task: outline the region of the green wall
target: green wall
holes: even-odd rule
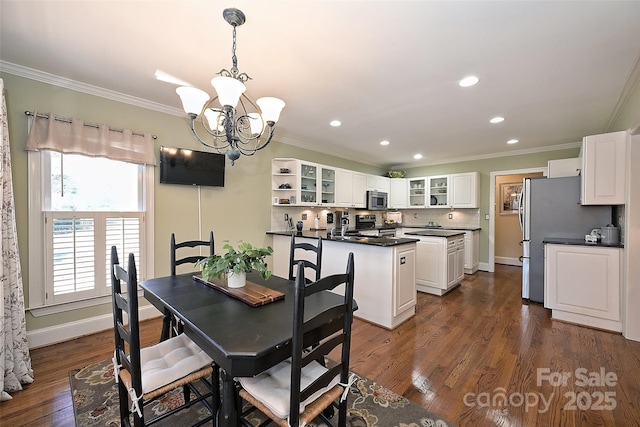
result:
[[[161,145],[201,149],[190,133],[184,118],[94,96],[5,73],[0,73],[5,83],[11,142],[11,151],[18,234],[25,293],[28,298],[28,267],[27,154],[25,150],[27,135],[27,123],[26,110],[55,114],[62,117],[76,117],[88,122],[103,122],[115,127],[156,134],[156,156]],[[277,131],[276,140],[255,156],[240,158],[234,167],[227,166],[225,188],[202,187],[201,194],[202,229],[205,236],[209,230],[214,230],[217,242],[245,240],[261,246],[270,242],[264,232],[270,228],[271,203],[270,180],[270,160],[275,157],[291,157],[369,173],[384,173],[382,169],[277,142]],[[198,188],[160,184],[156,175],[155,190],[155,227],[154,238],[155,261],[154,274],[160,276],[169,274],[169,237],[171,232],[175,232],[179,240],[195,237],[198,232]],[[578,148],[532,154],[454,163],[410,169],[406,172],[408,177],[472,171],[478,171],[481,176],[481,241],[480,262],[488,261],[488,222],[483,219],[489,208],[489,172],[546,166],[548,160],[578,156]],[[35,318],[27,312],[27,330],[34,330],[80,320],[111,312],[110,304]],[[639,102],[636,95],[628,104],[637,110]],[[631,111],[622,117],[639,118],[638,111]],[[630,123],[619,123],[622,130]]]
[[[192,136],[184,118],[122,103],[1,72],[5,84],[11,146],[11,154],[19,245],[26,301],[28,302],[28,192],[26,140],[28,135],[26,111],[50,112],[65,118],[76,117],[90,123],[106,123],[115,128],[125,128],[157,135],[156,157],[161,145],[198,149],[203,149]],[[232,168],[227,162],[224,188],[202,187],[200,196],[203,235],[207,235],[209,230],[214,230],[218,248],[225,239],[234,242],[242,239],[261,246],[270,242],[264,232],[270,229],[271,173],[270,160],[275,157],[294,157],[338,167],[348,168],[370,173],[382,173],[381,169],[285,144],[275,141],[255,156],[240,158]],[[154,272],[156,276],[169,275],[169,239],[172,231],[180,241],[198,236],[198,191],[196,187],[160,184],[156,173],[155,186],[155,263]],[[44,316],[36,317],[27,312],[27,330],[33,330],[53,326],[111,312],[111,305],[104,305]]]

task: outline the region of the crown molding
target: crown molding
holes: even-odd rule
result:
[[[408,164],[394,165],[391,169],[410,169],[414,168],[444,164],[457,163],[468,161],[474,161],[505,157],[533,154],[544,152],[554,151],[577,148],[581,147],[582,142],[573,142],[564,144],[519,150],[491,153],[483,155],[452,158],[437,159],[432,162],[422,162],[419,164]]]
[[[0,71],[48,84],[107,99],[163,113],[182,117],[185,115],[183,110],[122,93],[106,89],[86,83],[80,82],[45,72],[16,64],[0,60]]]
[[[27,67],[0,60],[0,71],[48,84],[111,100],[155,111],[181,117],[185,116],[183,110],[129,95],[70,79]],[[391,169],[404,168],[408,169],[434,165],[521,155],[575,148],[580,146],[581,142],[506,152],[500,152],[477,156],[437,159],[432,162],[395,165]],[[640,78],[640,56],[623,92],[625,96],[621,96],[610,122],[617,116],[618,112],[628,101],[629,95]],[[280,143],[294,146],[312,151],[319,152],[316,144],[284,137],[276,138]],[[341,151],[339,157],[346,160],[375,167],[384,168],[385,165],[363,160],[358,154]],[[338,156],[336,153],[324,153],[331,156]],[[620,101],[624,98],[624,102]]]

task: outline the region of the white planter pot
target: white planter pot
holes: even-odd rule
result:
[[[230,288],[240,288],[245,286],[246,282],[246,272],[242,272],[238,274],[236,274],[233,272],[229,272],[227,276],[228,286]]]

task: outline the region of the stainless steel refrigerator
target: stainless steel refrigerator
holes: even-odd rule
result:
[[[584,239],[585,234],[589,234],[592,229],[601,227],[612,222],[612,206],[584,206],[580,204],[581,182],[581,176],[573,176],[558,178],[524,178],[523,187],[519,200],[519,212],[520,224],[523,234],[522,245],[523,249],[522,264],[522,298],[528,300],[544,304],[544,249],[543,240],[548,237]]]

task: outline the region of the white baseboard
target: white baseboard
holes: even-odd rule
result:
[[[501,257],[495,256],[495,262],[496,264],[500,264],[516,266],[522,266],[522,262],[517,258],[505,257]]]
[[[97,316],[76,321],[35,330],[28,331],[27,334],[29,348],[34,348],[41,347],[53,344],[113,328],[113,313]],[[139,306],[139,319],[143,320],[160,317],[161,313],[152,305]]]
[[[480,262],[478,268],[479,270],[487,272],[493,272],[489,267],[489,263]]]

